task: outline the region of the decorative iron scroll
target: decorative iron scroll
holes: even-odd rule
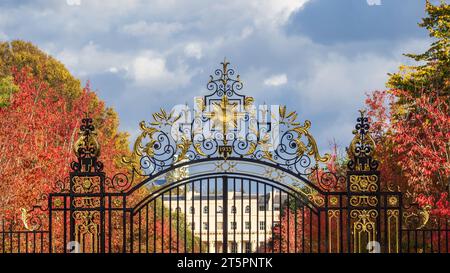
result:
[[[420,230],[425,228],[426,226],[430,226],[436,228],[437,217],[431,215],[431,209],[432,209],[430,205],[426,205],[421,208],[416,204],[410,205],[405,205],[403,215],[404,226],[408,228]]]
[[[91,123],[93,122],[92,118],[87,117],[82,120],[82,124],[80,127],[81,136],[75,143],[74,148],[74,152],[77,157],[77,161],[71,162],[71,169],[76,172],[89,172],[93,171],[100,172],[103,170],[103,163],[97,160],[100,154],[100,146],[95,136],[96,134],[94,125]]]
[[[348,169],[356,171],[373,171],[377,170],[379,165],[378,161],[373,158],[375,150],[375,143],[373,139],[369,133],[370,125],[368,119],[365,115],[365,111],[360,110],[360,117],[357,118],[357,123],[353,132],[354,136],[355,135],[349,147],[348,152],[350,159],[348,163]]]
[[[135,142],[133,152],[130,157],[124,157],[123,161],[131,166],[135,173],[145,176],[151,176],[179,164],[184,160],[191,161],[213,159],[245,159],[266,161],[300,175],[308,175],[314,172],[320,162],[328,162],[330,154],[320,155],[315,140],[309,131],[311,125],[310,121],[306,121],[302,124],[297,121],[297,112],[287,112],[285,106],[276,107],[260,106],[257,110],[253,98],[236,93],[244,86],[238,74],[234,79],[235,71],[229,67],[229,62],[225,61],[221,63],[222,68],[215,71],[210,77],[207,87],[212,93],[203,97],[196,98],[193,113],[187,106],[183,109],[175,109],[169,112],[162,109],[159,113],[153,114],[153,121],[149,123],[144,121],[140,122],[141,133]],[[323,183],[330,183],[330,178]]]
[[[82,119],[80,130],[80,136],[75,142],[73,149],[74,153],[78,160],[71,162],[70,167],[74,173],[79,173],[95,175],[104,175],[103,171],[104,165],[99,159],[101,148],[100,150],[100,145],[96,137],[97,133],[96,133],[92,118],[86,117]],[[130,188],[133,181],[133,175],[130,179],[126,173],[117,173],[110,177],[105,177],[103,183],[96,183],[97,191],[98,191],[101,184],[104,188],[105,192],[124,192]],[[70,184],[71,182],[69,177],[65,177],[63,180],[59,180],[54,183],[53,187],[54,193],[61,193],[80,192],[80,188],[84,185],[78,184],[78,189],[70,188]]]
[[[30,210],[23,208],[20,209],[20,219],[22,223],[25,230],[32,231],[42,230],[48,227],[48,217],[47,213],[48,209],[48,194],[42,194],[35,199],[34,204]]]
[[[360,253],[367,249],[367,245],[374,241],[377,241],[377,232],[379,229],[377,226],[377,219],[379,216],[379,212],[374,209],[369,210],[352,210],[350,213],[350,217],[353,223],[353,227],[351,231],[352,232],[353,250],[354,253]]]

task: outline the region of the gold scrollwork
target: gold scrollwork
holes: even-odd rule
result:
[[[422,224],[416,229],[421,229],[425,227],[430,219],[431,207],[430,205],[427,205],[423,207],[421,211],[419,211],[419,214],[422,221]]]
[[[229,96],[224,95],[219,102],[213,102],[211,106],[212,108],[212,112],[204,112],[203,115],[211,120],[213,130],[219,130],[223,137],[223,144],[227,146],[227,134],[230,128],[236,129],[238,126],[238,121],[246,116],[246,112],[239,112],[240,104],[237,102],[231,102],[228,97]]]
[[[61,199],[55,199],[54,201],[54,205],[56,208],[61,207],[63,202],[62,203]]]
[[[96,208],[100,206],[100,199],[95,197],[78,197],[74,199],[72,203],[75,208]]]
[[[431,206],[430,205],[426,205],[418,211],[418,213],[411,211],[404,212],[403,215],[404,223],[409,226],[416,226],[418,230],[423,228],[426,226],[430,219],[431,210]]]
[[[27,229],[25,230],[33,231],[34,229],[34,228],[29,226],[28,222],[29,218],[28,211],[24,208],[22,208],[20,209],[21,213],[21,219],[23,223],[25,228]]]
[[[310,187],[306,185],[302,185],[301,187],[297,187],[297,190],[305,196],[306,196],[307,199],[317,206],[321,207],[325,205],[325,199],[321,194],[320,196],[319,192]]]
[[[156,142],[153,138],[154,134],[160,131],[159,129],[152,127],[148,127],[145,122],[146,121],[141,121],[139,124],[142,132],[137,138],[133,146],[133,153],[129,156],[122,156],[122,162],[128,165],[135,171],[141,174],[145,174],[145,172],[141,170],[140,161],[144,153],[150,157],[154,156],[154,146]],[[159,119],[157,114],[155,112],[154,117],[155,121],[151,124],[155,126],[161,123]],[[148,137],[149,141],[144,145],[142,144],[144,139]]]
[[[334,252],[339,253],[340,251],[340,211],[338,210],[328,210],[328,224],[329,222],[328,235],[329,251],[330,253]],[[335,239],[335,248],[334,246],[335,251],[333,251],[333,242]],[[335,234],[335,236],[332,235]]]
[[[350,217],[355,220],[352,225],[353,242],[354,252],[359,253],[363,252],[363,248],[365,248],[367,243],[371,242],[376,240],[376,236],[377,232],[376,227],[376,219],[378,216],[377,210],[373,209],[371,210],[352,210],[350,213]]]
[[[174,169],[174,170],[167,173],[165,177],[167,183],[172,183],[189,177],[189,170],[188,166],[184,166]]]
[[[398,253],[399,251],[399,210],[387,210],[387,233],[388,243],[387,241],[388,247],[388,253],[393,253],[391,252]]]
[[[324,156],[320,156],[316,142],[314,138],[310,133],[309,130],[311,126],[311,122],[308,120],[306,120],[303,126],[298,126],[292,129],[299,134],[299,138],[296,140],[297,144],[297,154],[298,156],[302,156],[304,154],[308,154],[309,156],[313,156],[316,161],[316,163],[323,162],[325,162],[324,163],[329,161],[331,157],[331,155],[326,153]],[[303,135],[304,136],[306,137],[308,141],[307,145],[305,146],[300,139]]]
[[[378,189],[378,176],[376,175],[350,175],[350,191],[355,192],[376,192]]]
[[[378,204],[378,200],[376,196],[351,196],[350,200],[350,204],[355,207],[360,206],[371,206],[373,207],[377,205]]]
[[[390,206],[394,206],[398,205],[398,197],[394,196],[390,196],[388,199],[388,203]]]
[[[334,206],[338,205],[339,201],[338,197],[334,196],[330,197],[330,205]]]
[[[82,134],[75,142],[73,146],[73,150],[76,156],[79,157],[81,156],[80,151],[84,151],[85,153],[89,153],[89,156],[94,157],[98,157],[100,154],[100,146],[95,136],[96,134],[95,132],[91,132],[88,134]]]
[[[324,206],[325,202],[325,201],[324,197],[317,194],[318,193],[313,193],[308,196],[309,199],[315,203],[313,204],[315,204],[320,207]]]
[[[118,199],[116,199],[112,202],[115,207],[121,207],[122,205],[122,200]]]
[[[74,211],[73,217],[76,223],[75,226],[75,238],[80,244],[80,248],[87,252],[94,253],[99,251],[99,238],[100,232],[99,225],[100,211]]]
[[[400,190],[400,186],[398,185],[392,184],[394,183],[389,183],[387,186],[387,190],[390,192],[399,192]]]
[[[78,176],[74,176],[73,178],[73,182],[72,191],[75,193],[92,193],[99,192],[100,190],[100,177],[98,176],[86,177]]]

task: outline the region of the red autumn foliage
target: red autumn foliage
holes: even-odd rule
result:
[[[21,208],[29,210],[42,195],[47,195],[54,191],[54,185],[57,180],[63,181],[70,174],[70,162],[74,160],[73,145],[78,136],[81,119],[87,113],[95,119],[102,119],[102,125],[108,128],[110,122],[116,122],[100,113],[105,113],[103,102],[96,100],[94,94],[88,85],[83,89],[82,94],[68,105],[67,100],[63,99],[61,95],[42,81],[30,75],[27,69],[19,71],[14,71],[14,83],[21,89],[12,98],[9,107],[0,108],[0,175],[2,179],[0,186],[0,215],[6,219],[17,219],[16,226],[18,230],[24,229],[21,219]],[[127,172],[115,164],[113,159],[118,155],[124,154],[128,151],[117,148],[116,139],[97,129],[97,137],[101,147],[101,154],[100,159],[104,165],[104,170],[107,175],[111,176],[118,172]],[[175,251],[174,241],[169,242],[169,218],[165,216],[163,222],[160,218],[155,222],[157,242],[155,251],[160,252],[162,244],[166,252],[170,248]],[[64,221],[53,221],[53,238],[55,250],[62,251],[64,247],[62,238]],[[112,239],[113,251],[118,251],[122,244],[119,232],[115,232]],[[118,231],[121,227],[121,217],[115,215],[112,220],[114,224],[118,223]],[[42,230],[48,229],[44,210],[42,217]],[[176,231],[172,226],[172,238],[176,237]]]
[[[432,207],[431,213],[435,215],[443,217],[448,216],[450,216],[450,208],[448,198],[448,193],[444,192],[446,193],[441,193],[439,199],[438,198],[437,202],[433,196],[425,196],[424,194],[420,194],[417,198],[417,203],[418,203],[420,207],[430,206],[431,209]]]
[[[293,209],[284,209],[279,223],[273,227],[273,238],[269,239],[268,243],[260,248],[258,252],[293,253],[303,253],[318,252],[318,234],[319,218],[311,209],[304,205],[303,209],[297,208],[297,210]],[[325,224],[324,219],[321,219],[322,229],[322,234],[324,231]]]
[[[63,99],[60,94],[41,81],[31,76],[25,68],[24,70],[13,72],[15,84],[20,88],[20,92],[13,95],[10,106],[0,109],[0,172],[2,179],[0,186],[0,215],[11,216],[19,214],[21,208],[30,209],[41,195],[50,193],[56,180],[61,180],[68,175],[70,162],[74,160],[73,143],[77,138],[81,119],[87,112],[94,117],[99,117],[104,105],[100,102],[94,104],[90,103],[94,98],[94,94],[87,85],[83,90],[81,96],[68,105],[67,100]],[[109,159],[104,161],[106,173],[116,173],[118,169],[110,158],[125,152],[117,149],[114,145],[114,139],[110,139],[99,132],[98,138],[101,145],[102,158]],[[104,122],[108,122],[107,117]]]
[[[368,114],[371,119],[373,132],[376,137],[377,147],[377,155],[381,163],[380,169],[383,180],[396,183],[403,190],[409,192],[412,199],[422,204],[424,199],[434,200],[436,193],[441,192],[439,207],[433,202],[433,213],[440,214],[448,212],[448,202],[443,202],[445,198],[450,174],[450,157],[449,150],[450,128],[449,101],[444,97],[435,95],[438,93],[423,92],[422,96],[414,97],[410,93],[400,90],[391,90],[389,94],[387,91],[374,91],[365,101],[369,109]],[[394,102],[398,97],[402,97],[406,104],[398,104]]]

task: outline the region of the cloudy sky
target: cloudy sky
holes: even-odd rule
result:
[[[334,138],[341,146],[347,146],[352,137],[351,133],[358,109],[362,107],[366,92],[384,88],[388,72],[395,72],[400,64],[408,61],[401,53],[425,51],[430,42],[426,32],[416,25],[424,14],[424,0],[233,0],[221,1],[193,0],[188,1],[178,0],[1,0],[0,5],[0,40],[21,39],[31,41],[63,62],[73,74],[85,81],[90,80],[92,86],[103,100],[118,111],[121,121],[121,129],[129,131],[134,138],[138,131],[138,121],[150,119],[151,114],[162,106],[169,110],[175,104],[191,103],[194,96],[207,94],[206,84],[210,75],[226,56],[243,80],[244,88],[241,93],[255,97],[257,103],[284,104],[290,109],[298,111],[300,120],[312,120],[312,131],[323,151],[328,149],[329,142]]]

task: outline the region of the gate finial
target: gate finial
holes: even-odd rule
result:
[[[100,145],[97,140],[96,137],[95,127],[94,127],[92,118],[91,118],[86,115],[86,117],[82,119],[82,123],[80,127],[80,136],[74,145],[73,150],[77,157],[77,161],[72,162],[71,166],[72,170],[80,172],[102,171],[103,165],[98,159],[100,152]]]
[[[373,158],[375,151],[375,142],[369,133],[370,125],[368,117],[366,115],[365,110],[359,110],[361,116],[357,118],[357,122],[355,126],[355,130],[353,131],[354,137],[347,151],[350,159],[348,163],[348,168],[351,170],[357,170],[362,171],[369,170],[373,171],[378,169],[378,161]]]

